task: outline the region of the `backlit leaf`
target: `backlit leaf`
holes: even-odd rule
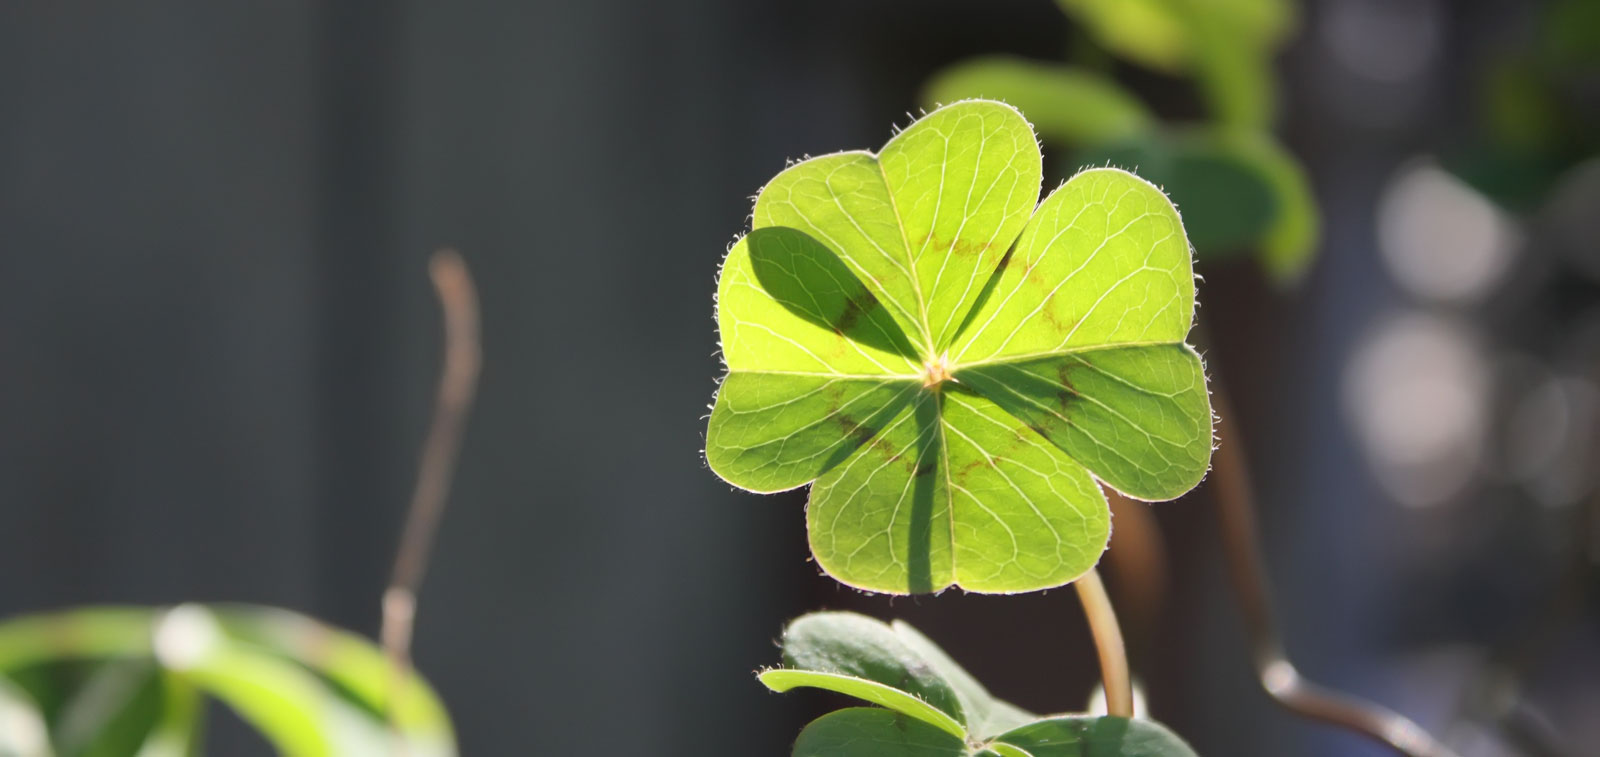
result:
[[[718,315],[727,370],[708,428],[706,451],[709,466],[735,486],[770,492],[814,482],[806,518],[814,555],[821,568],[845,584],[888,593],[928,593],[953,585],[994,594],[1034,590],[1069,583],[1096,564],[1109,536],[1109,511],[1095,478],[1138,498],[1175,498],[1199,481],[1210,458],[1210,412],[1199,357],[1182,345],[1193,319],[1194,291],[1189,245],[1176,209],[1156,187],[1120,169],[1081,172],[1035,207],[1042,159],[1030,127],[1012,107],[991,101],[966,101],[936,110],[892,139],[881,153],[840,153],[799,163],[774,178],[757,199],[753,231],[730,251],[719,286]]]
[[[1130,139],[1081,149],[1072,157],[1076,164],[1121,166],[1133,170],[1166,190],[1183,214],[1185,229],[1202,262],[1225,259],[1245,251],[1255,251],[1262,266],[1279,284],[1296,284],[1312,261],[1319,235],[1319,214],[1302,167],[1283,147],[1266,134],[1203,129],[1179,129],[1166,132],[1152,132]]]
[[[801,670],[775,669],[759,674],[759,679],[772,690],[781,693],[797,687],[818,688],[854,697],[911,717],[959,738],[965,738],[965,730],[959,722],[946,713],[918,698],[897,688],[865,679],[844,675]]]
[[[1105,76],[1083,69],[1007,56],[989,56],[964,60],[936,74],[926,86],[923,101],[930,107],[969,98],[987,98],[1009,103],[1024,113],[1040,136],[1048,140],[1061,140],[1063,144],[1091,144],[1123,139],[1150,129],[1155,119],[1137,99]]]

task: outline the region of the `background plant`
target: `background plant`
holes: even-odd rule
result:
[[[12,618],[0,623],[0,757],[190,757],[204,752],[207,703],[213,699],[227,705],[284,757],[330,757],[401,754],[413,757],[451,757],[456,754],[455,730],[439,697],[411,668],[410,651],[417,593],[446,500],[465,419],[476,385],[480,359],[476,292],[464,263],[452,250],[434,256],[430,272],[444,315],[445,352],[431,429],[422,450],[417,481],[388,590],[383,597],[382,646],[293,611],[260,606],[183,604],[176,607],[86,607]]]
[[[1108,74],[1108,60],[1074,47],[1078,63],[1053,63],[1000,55],[961,61],[932,76],[923,93],[928,105],[974,97],[992,97],[1011,103],[1027,113],[1041,136],[1059,149],[1053,174],[1065,177],[1087,164],[1130,167],[1168,192],[1185,215],[1185,227],[1203,263],[1254,250],[1265,271],[1284,286],[1300,280],[1314,259],[1319,232],[1319,215],[1302,167],[1271,135],[1277,100],[1270,58],[1296,28],[1296,5],[1282,0],[1132,0],[1057,0],[1099,48],[1168,75],[1193,77],[1210,117],[1195,123],[1166,123]]]

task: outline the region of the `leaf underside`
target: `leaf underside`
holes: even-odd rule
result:
[[[1189,245],[1176,210],[1158,189],[1129,173],[1109,168],[1082,172],[1037,204],[1043,162],[1032,129],[1016,110],[994,101],[968,101],[938,109],[898,134],[878,153],[842,152],[797,163],[776,176],[756,199],[753,231],[730,250],[719,280],[718,319],[727,371],[710,418],[705,455],[712,469],[735,486],[766,493],[813,483],[806,520],[817,564],[844,584],[886,593],[930,593],[952,585],[994,594],[1034,590],[1069,583],[1096,564],[1109,536],[1109,512],[1096,479],[1141,500],[1176,498],[1200,480],[1210,460],[1211,420],[1201,359],[1183,343],[1192,321],[1194,292]]]
[[[843,709],[813,721],[798,737],[793,753],[797,757],[884,755],[894,757],[926,757],[988,755],[999,757],[1195,757],[1182,740],[1155,721],[1084,715],[1037,716],[996,698],[933,643],[905,623],[886,624],[865,616],[844,612],[811,613],[792,622],[783,635],[784,668],[763,672],[760,680],[778,692],[804,685],[846,694],[882,707]]]

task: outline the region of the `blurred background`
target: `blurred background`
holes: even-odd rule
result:
[[[870,0],[527,3],[285,2],[7,3],[0,15],[0,617],[79,604],[239,600],[285,606],[373,635],[436,378],[440,337],[425,261],[441,245],[459,248],[479,280],[485,367],[452,501],[420,602],[414,656],[449,706],[464,754],[777,755],[835,699],[766,693],[751,673],[774,662],[785,619],[829,607],[910,619],[1005,697],[1042,712],[1083,708],[1099,673],[1072,591],[1022,597],[868,597],[835,585],[808,562],[801,491],[763,498],[730,490],[702,462],[704,419],[719,375],[712,298],[719,259],[747,222],[751,195],[792,157],[880,145],[923,104],[923,86],[939,68],[980,53],[1091,62],[1174,123],[1206,117],[1192,81],[1116,58],[1050,0]],[[1246,257],[1201,262],[1201,345],[1234,401],[1239,445],[1250,454],[1275,594],[1290,653],[1308,676],[1394,706],[1469,755],[1587,755],[1600,740],[1600,577],[1596,482],[1600,462],[1600,2],[1323,0],[1305,3],[1274,58],[1278,137],[1305,168],[1323,221],[1315,259],[1297,285],[1278,284]],[[1284,714],[1257,688],[1224,566],[1210,491],[1152,507],[1168,548],[1165,603],[1137,630],[1150,710],[1208,755],[1386,755],[1365,740]],[[266,754],[265,744],[225,713],[207,737],[212,754]]]

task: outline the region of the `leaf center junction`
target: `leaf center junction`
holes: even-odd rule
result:
[[[935,389],[943,383],[952,379],[948,354],[947,352],[928,359],[922,367],[923,387],[929,389]]]

